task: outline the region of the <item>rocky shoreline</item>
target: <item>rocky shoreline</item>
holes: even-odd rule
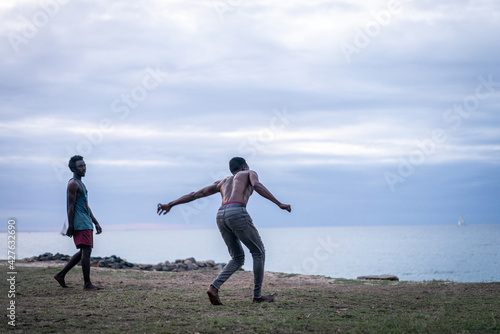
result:
[[[95,267],[117,269],[132,269],[148,271],[160,271],[181,272],[197,270],[222,270],[226,265],[226,263],[215,263],[213,260],[199,261],[192,257],[185,259],[178,259],[173,262],[167,261],[155,265],[151,264],[140,264],[132,263],[115,255],[108,257],[91,257],[91,266]],[[58,253],[54,254],[47,252],[43,254],[24,259],[25,262],[46,262],[50,261],[67,262],[71,259],[71,256]],[[366,276],[358,276],[356,280],[367,281],[399,281],[399,277],[392,275],[368,275]],[[243,271],[245,269],[239,268]]]
[[[178,259],[173,262],[167,261],[156,265],[148,264],[138,264],[132,263],[115,255],[108,257],[91,257],[91,266],[96,267],[118,269],[132,269],[150,271],[166,271],[177,272],[197,270],[222,270],[226,264],[224,263],[216,263],[212,260],[201,261],[197,261],[192,257],[185,259]],[[48,252],[34,257],[26,258],[23,260],[27,262],[50,261],[59,261],[68,262],[72,256],[58,253],[54,254]]]

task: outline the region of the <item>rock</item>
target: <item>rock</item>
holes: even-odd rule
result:
[[[177,269],[177,265],[175,264],[170,264],[166,265],[163,267],[168,269],[166,270],[164,268],[164,271],[168,271],[172,271]]]
[[[218,270],[223,270],[223,269],[225,266],[225,264],[219,264],[221,263],[217,264],[213,267],[213,269]]]
[[[194,270],[198,269],[198,265],[195,262],[188,259],[187,258],[184,262],[184,266],[185,264],[187,268],[187,270]]]
[[[124,262],[123,266],[124,265],[126,267],[130,268],[134,267],[134,264],[129,262]]]
[[[399,281],[398,277],[393,275],[369,275],[367,276],[360,276],[356,278],[359,280],[384,280],[395,281]]]
[[[159,264],[154,266],[151,268],[151,270],[156,271],[162,271],[163,269],[163,265]]]
[[[114,261],[111,265],[111,268],[114,269],[121,269],[122,267],[119,263],[115,262]]]

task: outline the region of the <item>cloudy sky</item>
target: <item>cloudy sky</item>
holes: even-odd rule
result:
[[[500,38],[500,5],[497,0],[388,1],[323,1],[317,0],[277,2],[234,0],[183,1],[7,0],[0,3],[0,99],[0,215],[4,220],[15,217],[21,230],[59,231],[65,219],[66,186],[71,174],[66,164],[73,154],[83,155],[88,166],[84,182],[89,190],[89,204],[104,229],[215,228],[214,217],[221,200],[217,196],[175,208],[166,216],[156,216],[156,203],[164,203],[209,184],[227,175],[229,158],[242,155],[277,198],[293,207],[290,215],[257,195],[251,198],[248,208],[258,227],[455,224],[462,212],[468,224],[500,224]]]

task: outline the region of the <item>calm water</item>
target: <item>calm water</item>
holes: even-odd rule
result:
[[[362,275],[373,275],[390,274],[398,276],[402,280],[420,281],[425,280],[450,280],[460,282],[500,281],[500,225],[470,225],[461,227],[453,226],[330,227],[314,228],[289,228],[259,229],[266,248],[266,270],[280,272],[324,275],[339,278],[355,278]],[[152,264],[190,257],[200,260],[212,259],[218,262],[227,262],[229,258],[226,248],[217,230],[167,230],[163,231],[109,231],[94,238],[94,256],[104,256],[117,255],[131,262]],[[17,258],[23,258],[47,252],[69,254],[74,254],[76,250],[72,240],[57,233],[38,232],[28,233],[18,232],[17,237]],[[1,248],[6,250],[7,233],[0,233]],[[247,253],[245,269],[251,270],[251,255]],[[7,259],[7,251],[0,253],[0,259]]]

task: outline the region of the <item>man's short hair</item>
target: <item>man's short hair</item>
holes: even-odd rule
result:
[[[229,163],[229,168],[231,172],[233,175],[240,171],[246,164],[247,166],[247,164],[244,158],[239,157],[235,157],[231,159]]]
[[[73,172],[76,167],[76,162],[80,160],[83,160],[83,157],[79,155],[74,155],[76,156],[71,157],[68,164],[69,169]]]

